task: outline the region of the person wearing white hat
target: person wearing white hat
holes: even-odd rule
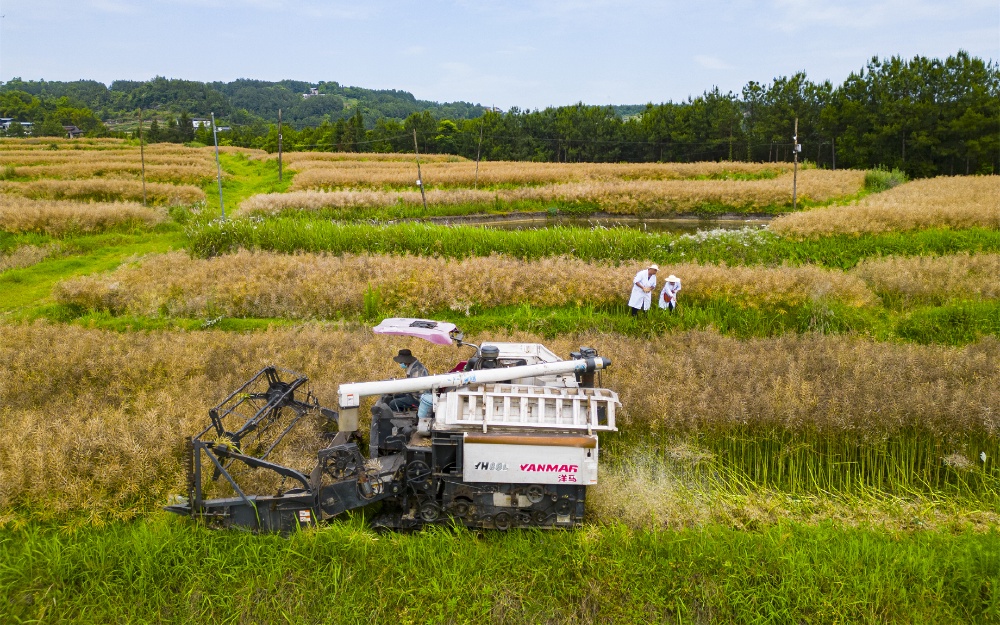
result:
[[[677,294],[681,289],[681,282],[679,278],[672,274],[667,278],[659,299],[659,308],[671,311],[675,310]]]
[[[632,289],[628,304],[630,308],[630,312],[634,317],[641,311],[648,311],[651,305],[651,294],[656,285],[656,274],[658,270],[658,266],[654,263],[647,268],[638,272],[634,277]]]

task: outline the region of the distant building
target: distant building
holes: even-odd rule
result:
[[[83,136],[86,133],[74,125],[64,125],[63,128],[66,133],[68,139],[73,139],[78,138]]]
[[[0,129],[5,133],[9,132],[11,124],[15,123],[19,123],[26,134],[31,134],[34,125],[30,122],[19,122],[12,118],[0,118]]]
[[[195,118],[191,120],[193,129],[198,129],[202,127],[211,128],[212,123],[210,119],[199,118]]]
[[[310,88],[308,93],[302,94],[303,99],[307,99],[311,97],[322,96],[327,95],[318,92],[318,88]]]

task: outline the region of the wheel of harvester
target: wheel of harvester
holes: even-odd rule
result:
[[[463,500],[457,500],[449,506],[449,511],[454,517],[463,518],[469,513],[471,502]]]
[[[415,488],[425,490],[431,486],[431,470],[427,463],[418,460],[409,463],[406,468],[405,472],[407,483]]]
[[[422,504],[419,511],[421,519],[425,522],[430,523],[437,521],[440,517],[441,511],[437,504],[428,501]]]
[[[555,508],[558,515],[563,516],[568,515],[570,512],[572,507],[570,501],[563,499],[557,503]]]
[[[540,526],[545,525],[548,520],[549,516],[545,511],[541,510],[535,510],[532,515],[532,520],[535,525]]]
[[[532,515],[530,511],[518,511],[516,514],[516,519],[518,526],[523,527],[527,527],[532,525]]]
[[[532,504],[536,504],[540,502],[544,498],[545,494],[544,488],[540,485],[533,485],[528,487],[526,494],[527,498]]]
[[[505,511],[501,511],[494,516],[493,520],[493,524],[496,530],[505,531],[509,529],[511,525],[511,514]]]

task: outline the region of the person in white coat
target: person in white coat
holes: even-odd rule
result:
[[[656,274],[659,267],[655,264],[651,264],[648,268],[640,271],[635,275],[629,301],[630,312],[633,316],[637,315],[640,311],[648,311],[651,305],[651,294],[656,285]]]
[[[672,274],[666,278],[665,286],[661,292],[659,303],[659,308],[671,311],[675,310],[677,294],[681,289],[681,280]]]

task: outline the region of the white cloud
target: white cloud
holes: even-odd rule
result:
[[[841,0],[837,1],[821,0],[772,0],[772,7],[770,24],[779,31],[789,33],[802,31],[820,26],[849,28],[855,30],[871,30],[881,28],[889,24],[904,22],[963,19],[964,15],[977,11],[996,7],[995,0],[956,0],[946,3],[933,0]]]
[[[706,69],[717,70],[728,70],[735,69],[734,66],[716,57],[704,55],[696,55],[694,58],[695,62],[700,66]]]
[[[513,45],[497,50],[496,54],[509,56],[512,55],[529,54],[534,53],[538,50],[534,45]]]
[[[97,10],[109,13],[122,14],[135,14],[139,12],[139,8],[132,3],[120,0],[89,0],[90,6]]]

